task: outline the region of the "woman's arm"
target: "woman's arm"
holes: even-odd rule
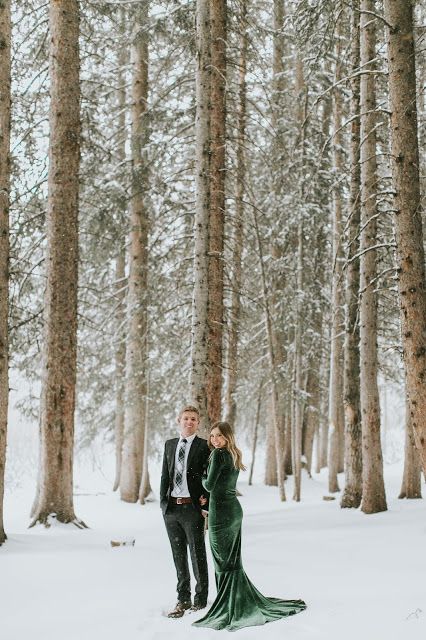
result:
[[[202,479],[202,483],[205,489],[209,492],[213,490],[221,473],[223,469],[223,465],[224,461],[223,454],[219,449],[214,449],[211,455],[210,461],[208,469],[207,477]]]

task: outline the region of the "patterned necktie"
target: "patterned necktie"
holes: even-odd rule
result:
[[[182,438],[179,449],[178,453],[178,457],[176,465],[175,483],[175,487],[179,492],[182,488],[184,465],[185,455],[187,440]]]

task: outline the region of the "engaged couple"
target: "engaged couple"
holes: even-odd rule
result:
[[[178,419],[181,437],[168,440],[165,445],[160,490],[160,502],[177,573],[177,605],[167,616],[171,618],[181,618],[187,610],[198,611],[207,607],[208,585],[208,575],[204,533],[207,514],[210,545],[214,563],[217,595],[206,615],[192,624],[196,626],[233,631],[244,627],[261,625],[302,611],[307,607],[303,600],[285,600],[263,596],[254,586],[245,574],[241,559],[241,538],[242,508],[236,496],[236,484],[240,470],[244,470],[241,453],[236,444],[231,425],[226,422],[215,422],[210,431],[209,443],[196,435],[200,421],[198,409],[193,406],[186,406],[180,413]],[[194,599],[192,603],[188,557],[188,546],[196,582]]]

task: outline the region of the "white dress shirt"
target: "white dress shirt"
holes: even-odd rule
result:
[[[171,497],[190,497],[190,495],[187,483],[187,462],[190,449],[192,443],[196,436],[196,434],[186,437],[180,436],[176,449],[175,456],[175,467],[173,483],[173,490],[171,493]],[[186,445],[184,462],[183,466],[182,481],[181,487],[177,490],[175,480],[176,474],[176,470],[178,463],[178,454],[181,443],[183,439],[186,439]]]

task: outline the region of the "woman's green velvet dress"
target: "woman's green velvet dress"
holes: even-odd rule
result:
[[[241,535],[242,509],[236,495],[236,484],[239,472],[234,466],[231,455],[227,450],[218,448],[213,450],[210,460],[207,477],[203,482],[205,489],[210,492],[209,509],[209,538],[214,562],[217,591],[217,596],[210,609],[204,617],[192,624],[196,626],[233,631],[249,626],[261,625],[300,612],[306,608],[306,604],[301,600],[284,600],[263,596],[250,581],[243,570],[241,558]]]

